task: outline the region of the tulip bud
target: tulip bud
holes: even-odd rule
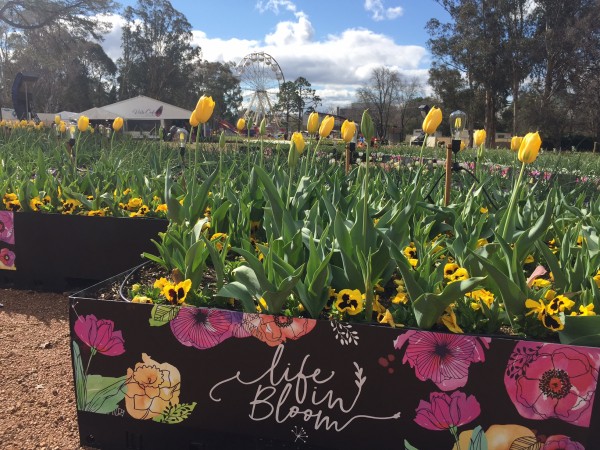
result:
[[[300,156],[303,152],[305,147],[305,143],[303,135],[299,132],[294,132],[292,136],[291,141],[293,142],[297,152]]]
[[[122,117],[116,117],[113,122],[112,127],[115,132],[118,132],[123,126],[123,124],[124,122]]]
[[[511,139],[511,150],[514,151],[518,151],[522,142],[523,138],[519,136],[513,136]]]
[[[54,119],[54,123],[57,125],[59,125],[61,121],[61,119],[60,115],[55,115]]]
[[[324,138],[328,137],[331,132],[333,129],[335,121],[334,117],[327,115],[322,121],[319,128],[319,135]]]
[[[209,120],[213,113],[215,104],[211,96],[207,97],[203,95],[198,101],[194,112],[199,123],[205,123]]]
[[[370,115],[366,109],[363,113],[361,121],[361,132],[367,142],[369,143],[374,135],[374,127],[372,119]]]
[[[483,144],[485,144],[484,143],[486,139],[486,133],[485,129],[481,129],[479,130],[475,130],[473,135],[474,143],[475,146],[479,146]]]
[[[542,142],[538,132],[533,133],[529,133],[523,138],[520,146],[518,152],[518,159],[522,162],[528,164],[534,162],[538,155]]]
[[[341,128],[341,136],[344,141],[344,142],[348,143],[354,138],[356,131],[356,125],[354,121],[351,121],[345,120],[342,125]]]
[[[307,124],[307,130],[309,134],[316,134],[319,129],[319,116],[317,112],[312,112],[309,116]]]
[[[79,117],[77,124],[77,126],[80,132],[84,132],[88,130],[89,124],[89,118],[83,115]]]
[[[292,138],[288,154],[288,164],[291,169],[295,168],[298,162],[299,158],[299,154],[296,148],[294,140]]]
[[[236,125],[237,130],[240,132],[245,129],[246,123],[246,122],[244,118],[239,118]]]
[[[266,118],[263,118],[260,123],[259,128],[259,133],[262,137],[263,136],[266,134]]]
[[[442,119],[442,110],[434,106],[429,111],[423,121],[422,128],[424,132],[429,135],[434,134],[438,127],[441,123]]]

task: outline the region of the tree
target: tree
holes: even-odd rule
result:
[[[97,32],[98,21],[92,17],[102,13],[106,13],[114,10],[117,4],[112,0],[20,0],[18,1],[5,1],[0,4],[0,20],[13,29],[28,30],[39,29],[60,21],[68,23],[74,28],[84,29],[98,39],[100,36]]]
[[[496,119],[497,113],[505,103],[509,86],[510,53],[507,49],[506,25],[502,18],[503,9],[501,7],[507,0],[436,0],[450,15],[453,20],[451,24],[443,24],[435,19],[430,20],[426,26],[432,38],[427,42],[433,54],[440,59],[440,64],[459,70],[465,77],[471,92],[478,84],[482,88],[485,98],[485,115],[484,126],[487,132],[487,146],[495,145]],[[473,104],[468,107],[471,127],[473,118]]]
[[[286,135],[289,135],[290,127],[292,125],[300,132],[303,122],[303,117],[305,113],[314,111],[321,103],[321,99],[311,87],[311,83],[303,77],[298,77],[297,80],[285,82],[281,85],[278,94],[278,100],[273,109],[283,114],[285,118],[286,130]]]
[[[402,82],[400,74],[396,71],[382,66],[374,69],[373,70],[368,84],[362,87],[357,90],[357,95],[359,99],[372,113],[373,120],[376,128],[377,135],[382,141],[386,139],[393,106],[398,104],[399,100],[399,94]]]
[[[122,44],[123,55],[117,63],[120,72],[119,81],[119,95],[122,99],[141,94],[193,109],[196,101],[195,93],[191,95],[194,85],[194,66],[199,62],[200,48],[192,45],[192,28],[185,16],[175,9],[168,0],[138,0],[135,8],[127,7],[123,13],[127,24],[123,27]]]
[[[204,61],[196,67],[196,76],[198,84],[197,90],[200,95],[204,94],[212,97],[215,102],[215,109],[212,116],[222,118],[231,122],[235,122],[242,103],[242,99],[239,79],[235,77],[232,70],[236,64],[232,62],[226,63]]]

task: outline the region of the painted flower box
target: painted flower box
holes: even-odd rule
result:
[[[140,262],[140,254],[155,249],[150,239],[155,238],[159,232],[166,230],[168,221],[159,219],[75,216],[69,215],[0,211],[0,285],[54,291],[61,291],[73,286],[88,286],[129,268]]]
[[[474,336],[338,322],[243,313],[225,310],[151,305],[96,299],[99,288],[122,279],[118,277],[71,296],[70,321],[79,428],[82,445],[106,449],[282,449],[473,449],[505,450],[597,449],[600,438],[600,406],[595,395],[600,365],[600,349],[495,337]]]

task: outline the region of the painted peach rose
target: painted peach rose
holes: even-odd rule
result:
[[[160,415],[169,404],[174,405],[179,403],[181,377],[178,369],[169,363],[159,363],[151,359],[147,354],[143,352],[142,357],[143,362],[136,364],[134,369],[128,368],[125,386],[125,399],[127,412],[136,419],[150,419]]]

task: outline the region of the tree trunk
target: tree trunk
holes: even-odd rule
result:
[[[485,92],[485,123],[484,127],[486,131],[486,147],[491,148],[495,147],[495,119],[496,112],[494,98],[493,93],[488,87]]]

